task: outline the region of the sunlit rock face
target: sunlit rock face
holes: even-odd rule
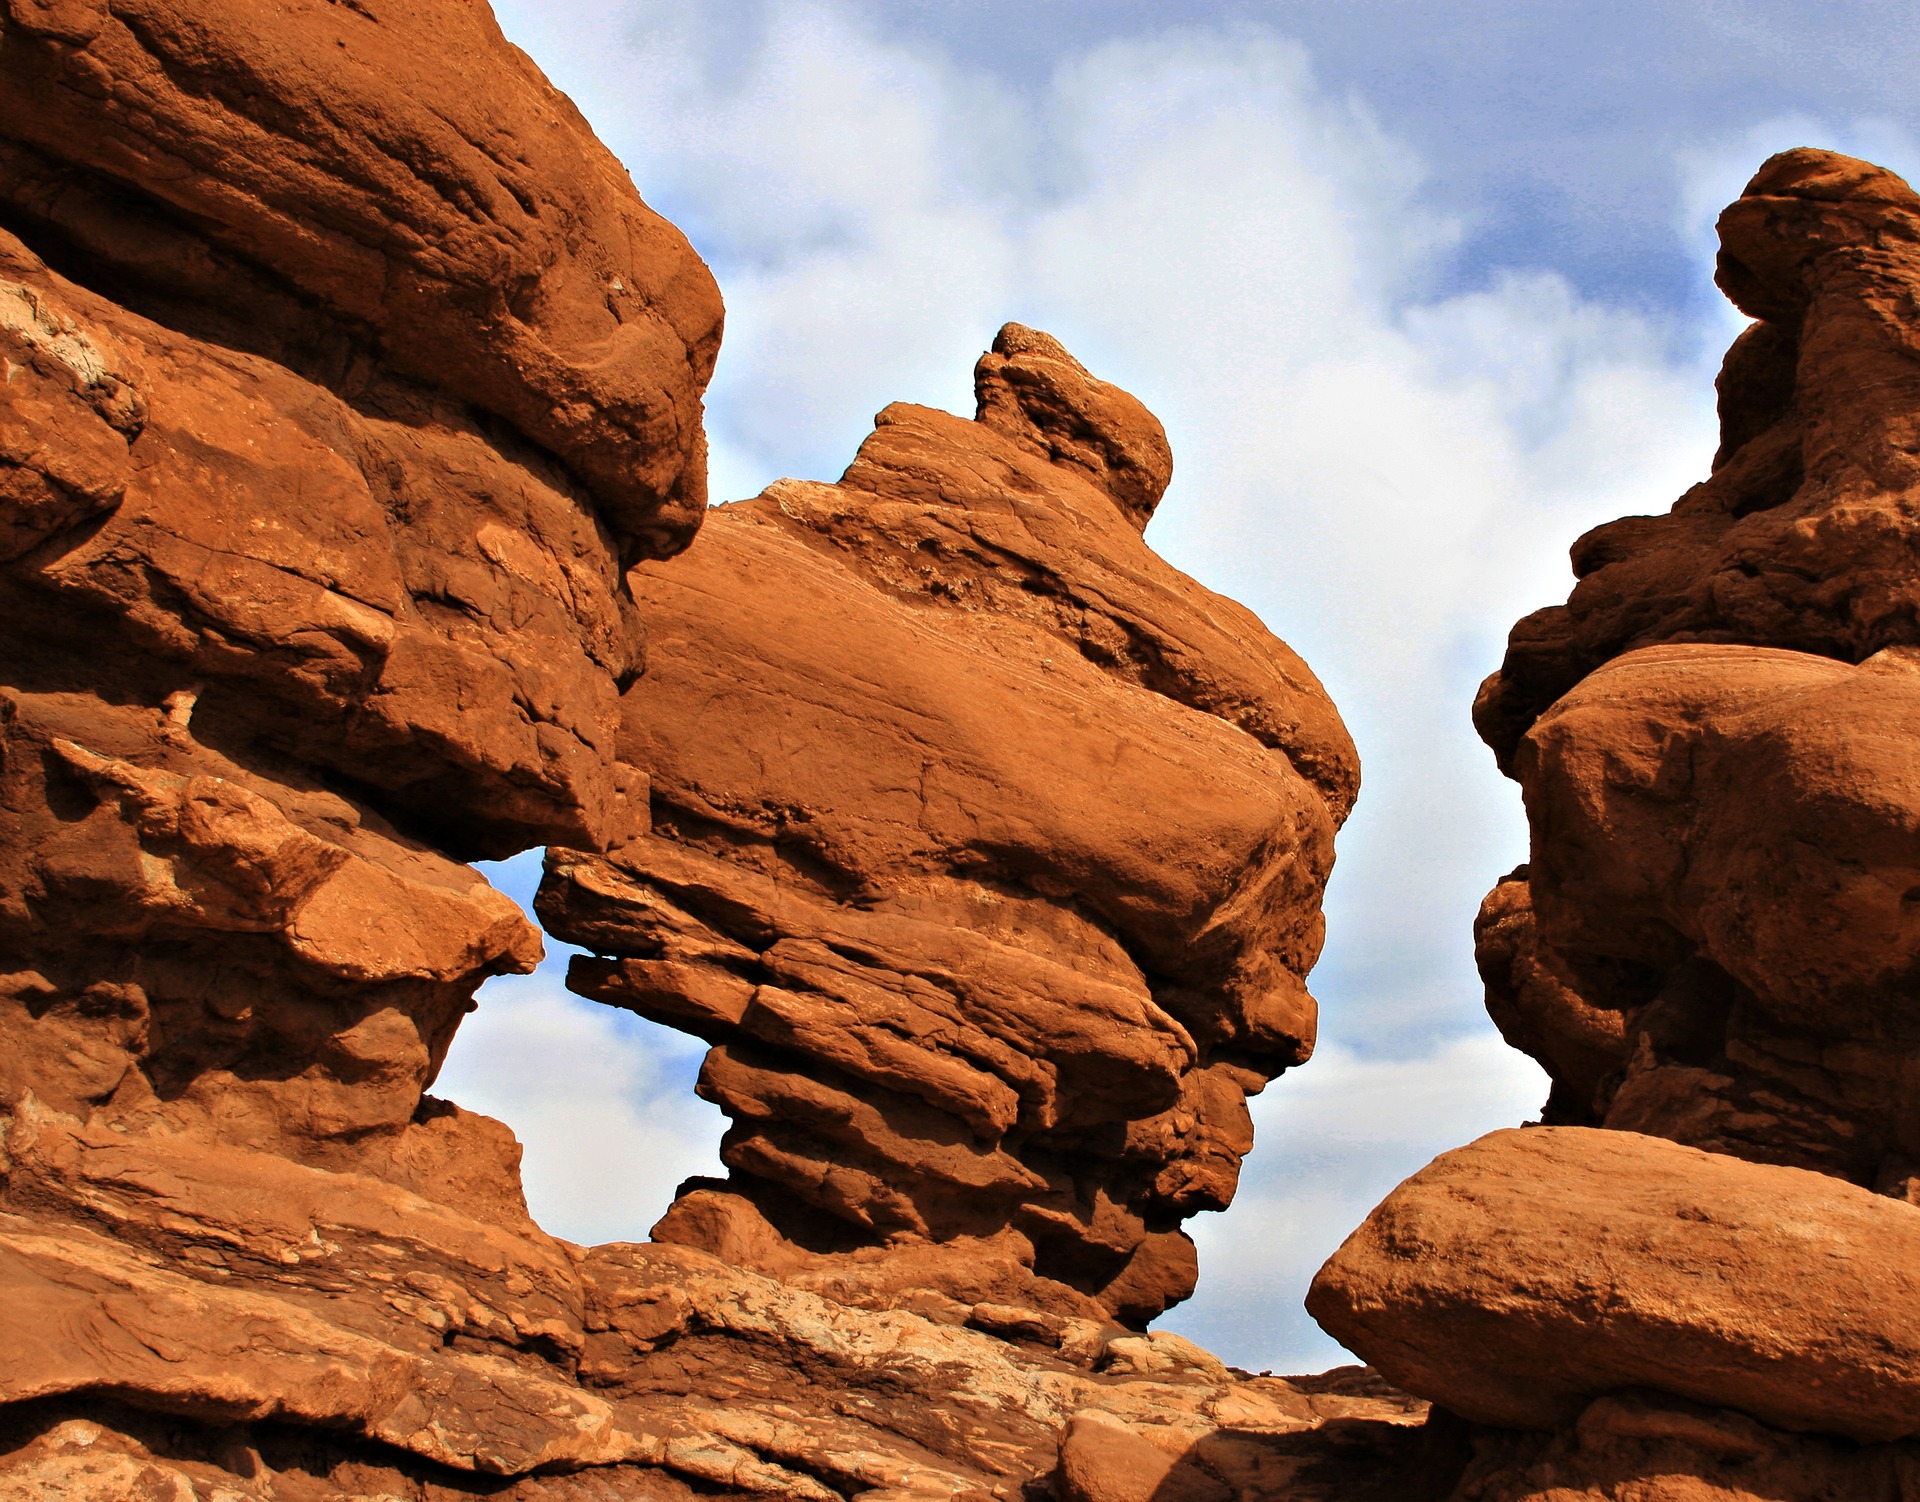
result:
[[[1719,379],[1722,442],[1711,475],[1663,515],[1614,521],[1575,543],[1572,598],[1523,620],[1474,709],[1482,733],[1526,797],[1531,858],[1488,895],[1475,930],[1489,1011],[1509,1041],[1538,1059],[1554,1081],[1542,1131],[1497,1133],[1434,1162],[1379,1207],[1320,1273],[1309,1307],[1388,1377],[1476,1422],[1477,1453],[1456,1494],[1505,1502],[1644,1497],[1904,1496],[1917,1470],[1914,1333],[1901,1327],[1920,1211],[1920,568],[1920,197],[1885,170],[1823,151],[1773,157],[1721,219],[1720,286],[1755,321],[1732,346]]]
[[[701,398],[718,347],[722,306],[706,267],[474,0],[0,0],[0,1497],[309,1502],[1037,1496],[1070,1450],[1069,1495],[1097,1499],[1114,1444],[1210,1498],[1293,1476],[1298,1497],[1334,1497],[1420,1453],[1423,1405],[1365,1376],[1246,1378],[1175,1336],[1124,1329],[1192,1286],[1181,1216],[1228,1199],[1248,1134],[1244,1097],[1310,1047],[1319,890],[1355,780],[1352,750],[1313,678],[1247,615],[1160,565],[1138,537],[1170,474],[1159,424],[1040,335],[1010,328],[983,367],[981,422],[895,410],[843,487],[797,486],[715,517],[713,546],[686,548],[705,513]],[[481,980],[534,965],[541,937],[465,860],[553,848],[545,907],[596,950],[584,988],[715,1034],[705,1087],[736,1113],[733,1186],[681,1198],[661,1245],[568,1246],[527,1219],[511,1133],[425,1093]],[[809,1239],[822,1223],[853,1248],[833,1278]],[[658,675],[642,679],[645,616],[661,636]]]
[[[1756,321],[1732,347],[1720,379],[1723,440],[1714,473],[1661,517],[1630,518],[1589,533],[1573,550],[1581,581],[1568,604],[1525,620],[1476,708],[1483,731],[1522,784],[1534,838],[1529,869],[1496,888],[1481,916],[1480,955],[1496,1020],[1555,1077],[1549,1119],[1645,1131],[1741,1156],[1814,1168],[1899,1195],[1920,1167],[1920,1029],[1911,1002],[1920,973],[1920,774],[1914,754],[1920,716],[1920,465],[1914,457],[1920,376],[1920,199],[1888,172],[1828,152],[1796,151],[1771,159],[1721,221],[1720,285]]]
[[[574,988],[711,1040],[699,1088],[729,1115],[726,1182],[689,1184],[654,1235],[883,1304],[906,1290],[968,1304],[987,1297],[1141,1322],[1192,1291],[1196,1266],[1181,1220],[1228,1204],[1252,1134],[1244,1100],[1311,1051],[1316,1012],[1303,980],[1321,945],[1320,898],[1358,775],[1352,743],[1307,667],[1246,612],[1160,561],[1140,536],[1170,477],[1171,457],[1159,423],[1131,396],[1092,377],[1049,336],[1009,324],[977,367],[978,417],[890,406],[837,485],[782,481],[754,500],[717,508],[687,555],[631,577],[652,635],[648,672],[624,696],[621,755],[650,778],[651,830],[599,857],[553,849],[539,909],[551,931],[597,952],[572,966]]]

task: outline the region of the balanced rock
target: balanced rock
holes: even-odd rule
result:
[[[1440,1157],[1393,1192],[1320,1270],[1307,1306],[1328,1331],[1395,1383],[1482,1424],[1545,1430],[1572,1421],[1591,1399],[1622,1389],[1645,1389],[1745,1412],[1781,1429],[1829,1432],[1861,1441],[1892,1441],[1920,1433],[1920,1209],[1804,1170],[1749,1163],[1632,1132],[1547,1127],[1497,1132]]]
[[[1920,735],[1920,463],[1920,197],[1883,169],[1827,152],[1798,149],[1770,159],[1720,221],[1719,285],[1754,322],[1732,345],[1718,380],[1722,440],[1710,475],[1661,516],[1627,517],[1576,542],[1572,596],[1521,621],[1474,707],[1477,727],[1526,796],[1531,855],[1486,897],[1474,933],[1489,1013],[1507,1040],[1540,1061],[1553,1082],[1540,1129],[1495,1135],[1442,1158],[1397,1190],[1325,1267],[1308,1306],[1390,1378],[1455,1410],[1474,1453],[1452,1495],[1487,1502],[1679,1502],[1788,1496],[1904,1499],[1920,1464],[1912,1274],[1920,1247],[1920,1035],[1910,1014],[1920,967],[1920,785],[1912,749]]]
[[[1252,616],[1161,562],[1139,535],[1170,470],[1160,426],[1133,398],[1093,379],[1049,337],[1010,324],[978,366],[979,418],[890,406],[838,485],[780,481],[757,499],[716,509],[687,555],[630,576],[652,633],[648,672],[624,696],[621,754],[649,779],[652,828],[600,854],[553,848],[538,908],[550,931],[595,952],[571,968],[574,989],[710,1040],[700,1089],[729,1115],[726,1184],[692,1184],[654,1234],[851,1293],[911,1252],[914,1282],[965,1302],[1042,1302],[1062,1312],[1143,1321],[1192,1290],[1196,1264],[1180,1221],[1229,1202],[1252,1133],[1244,1100],[1311,1050],[1316,1012],[1303,980],[1321,945],[1320,897],[1358,774],[1350,739],[1312,673]]]

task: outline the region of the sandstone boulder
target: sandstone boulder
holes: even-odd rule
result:
[[[1746,1413],[1784,1430],[1829,1432],[1869,1443],[1920,1433],[1920,1210],[1820,1174],[1742,1161],[1634,1133],[1550,1127],[1497,1132],[1440,1157],[1393,1192],[1331,1258],[1314,1281],[1307,1307],[1328,1331],[1398,1384],[1478,1423],[1537,1430],[1567,1424],[1595,1397],[1626,1389],[1647,1389]]]

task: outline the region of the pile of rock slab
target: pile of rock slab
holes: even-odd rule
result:
[[[1526,797],[1531,858],[1489,894],[1476,928],[1492,1018],[1553,1080],[1542,1124],[1496,1133],[1441,1157],[1393,1192],[1320,1271],[1308,1304],[1323,1325],[1392,1381],[1451,1414],[1475,1448],[1454,1496],[1496,1502],[1681,1502],[1794,1497],[1886,1502],[1920,1497],[1920,710],[1920,200],[1890,172],[1827,151],[1794,150],[1770,159],[1720,221],[1719,285],[1753,322],[1729,351],[1719,382],[1722,443],[1711,474],[1663,516],[1617,520],[1575,543],[1573,596],[1522,621],[1475,705],[1478,727]]]

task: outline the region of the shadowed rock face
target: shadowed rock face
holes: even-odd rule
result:
[[[1805,149],[1772,158],[1722,219],[1718,282],[1754,323],[1732,346],[1719,381],[1722,439],[1712,475],[1663,515],[1609,523],[1575,544],[1572,598],[1523,620],[1474,709],[1481,732],[1526,796],[1531,859],[1488,895],[1475,930],[1489,1011],[1508,1040],[1540,1061],[1554,1081],[1542,1131],[1498,1133],[1440,1159],[1397,1189],[1321,1271],[1309,1307],[1385,1375],[1483,1425],[1457,1496],[1490,1499],[1906,1497],[1920,1472],[1907,1278],[1920,1225],[1920,722],[1920,567],[1914,425],[1920,391],[1920,198],[1884,170]]]
[[[781,481],[755,500],[719,508],[688,555],[632,576],[654,638],[648,672],[624,697],[622,754],[651,777],[652,832],[600,857],[554,849],[539,908],[552,932],[597,951],[572,967],[574,988],[712,1040],[700,1088],[729,1114],[726,1185],[690,1185],[655,1234],[844,1292],[883,1296],[909,1266],[914,1287],[1144,1320],[1192,1291],[1195,1261],[1179,1221],[1229,1202],[1251,1135],[1244,1099],[1310,1051],[1315,1009],[1302,981],[1321,944],[1320,896],[1358,775],[1350,740],[1311,672],[1248,613],[1167,567],[1138,535],[1171,473],[1161,427],[1133,398],[1092,378],[1048,336],[1010,324],[978,366],[978,419],[890,406],[838,485]]]

